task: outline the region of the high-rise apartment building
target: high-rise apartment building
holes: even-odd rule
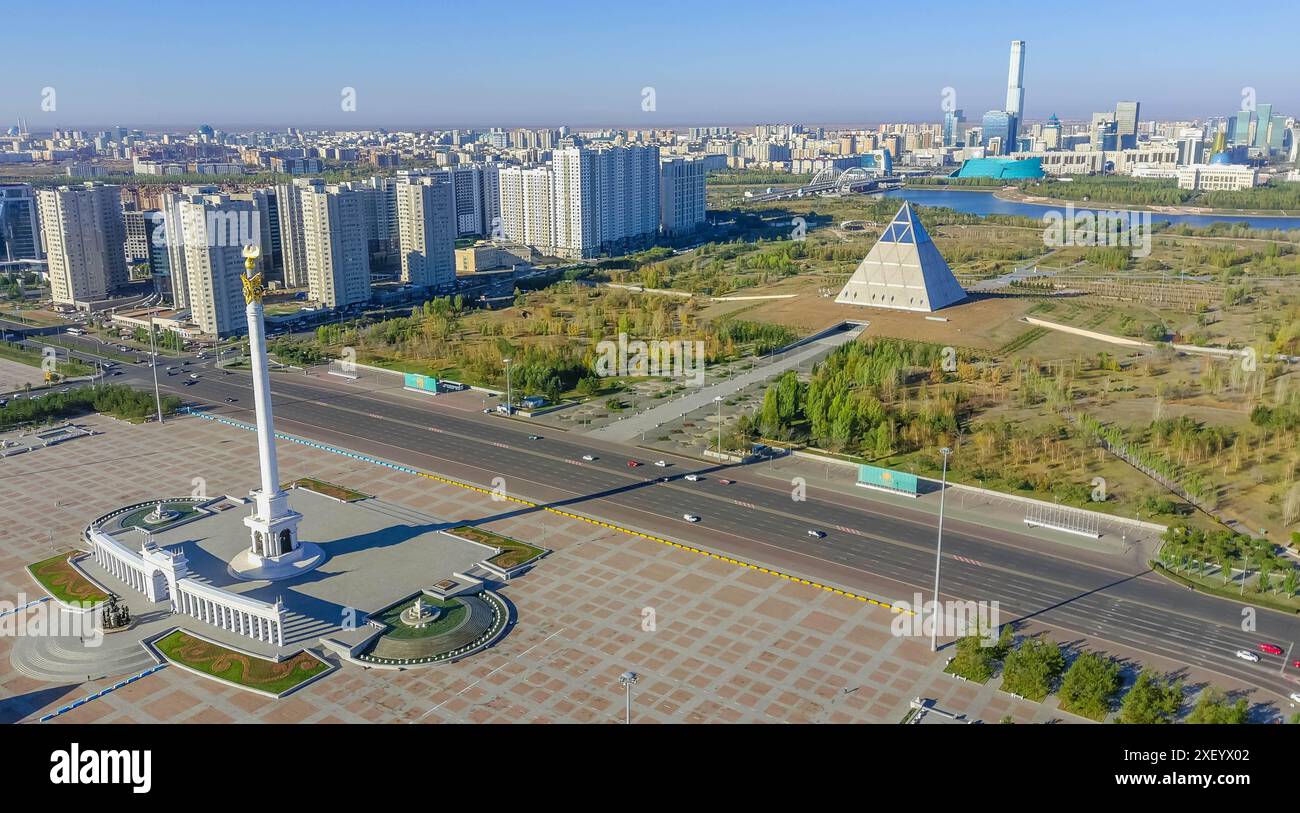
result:
[[[125,253],[125,232],[119,186],[89,182],[82,185],[40,191],[38,197],[39,216],[42,238],[47,254],[52,296],[54,303],[77,305],[104,299],[129,282]]]
[[[397,206],[399,226],[399,249],[402,281],[416,286],[446,290],[455,284],[455,268],[456,212],[452,184],[445,172],[428,176],[411,176],[396,185]]]
[[[368,301],[370,297],[370,259],[366,212],[368,200],[374,190],[349,184],[305,188],[301,190],[300,198],[309,298],[329,308],[341,308]]]
[[[547,254],[553,254],[555,250],[554,227],[554,172],[551,166],[522,167],[510,166],[500,168],[498,173],[499,195],[499,229],[493,228],[488,232],[493,239],[502,239],[535,247]]]
[[[302,220],[302,194],[306,191],[323,187],[324,182],[318,179],[294,179],[291,183],[277,185],[276,192],[280,237],[282,276],[285,287],[300,288],[308,285],[306,258]]]
[[[147,265],[149,258],[149,247],[145,213],[138,210],[127,210],[122,213],[125,232],[125,258],[129,268],[138,265]]]
[[[706,222],[705,169],[705,160],[675,157],[660,162],[660,226],[664,234],[671,236],[689,233],[701,227]]]
[[[443,169],[451,184],[455,205],[457,236],[483,234],[483,190],[481,178],[482,168],[475,164],[462,164]]]
[[[252,200],[239,200],[223,194],[210,193],[186,194],[182,192],[175,205],[180,225],[180,244],[178,248],[184,267],[191,320],[205,333],[214,336],[225,336],[247,331],[241,276],[244,271],[243,249],[247,245],[260,245],[260,219]],[[177,283],[176,268],[173,262],[173,283]],[[174,234],[169,221],[168,234]]]
[[[659,186],[659,151],[657,146],[628,147],[599,149],[576,147],[557,150],[554,155],[554,237],[558,255],[572,258],[591,258],[603,253],[623,253],[652,241],[658,230],[660,201]]]
[[[44,256],[41,242],[37,200],[30,184],[0,184],[0,261],[10,261],[22,259],[40,259]]]

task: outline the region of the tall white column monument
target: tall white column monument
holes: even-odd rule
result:
[[[250,492],[255,505],[255,512],[243,520],[250,531],[251,541],[246,562],[259,570],[274,571],[280,565],[289,565],[301,558],[305,552],[298,538],[298,525],[303,516],[289,508],[285,491],[280,486],[276,452],[262,299],[264,290],[262,275],[256,268],[259,249],[255,246],[246,246],[244,252],[246,273],[241,277],[245,299],[253,382],[261,482],[261,488]]]

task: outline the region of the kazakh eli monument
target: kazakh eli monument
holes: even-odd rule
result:
[[[522,573],[528,563],[506,569],[492,562],[504,549],[446,531],[468,519],[446,520],[360,493],[345,500],[300,485],[285,489],[280,483],[257,248],[244,248],[243,292],[246,302],[255,414],[253,427],[228,415],[221,421],[256,432],[260,486],[245,495],[162,496],[119,508],[89,522],[84,532],[85,549],[67,554],[61,579],[125,602],[111,617],[123,619],[104,646],[73,636],[20,638],[11,650],[11,659],[18,670],[38,680],[63,683],[84,681],[88,674],[113,676],[153,666],[156,651],[177,663],[234,652],[265,665],[262,672],[277,674],[300,660],[319,665],[321,657],[380,669],[402,669],[458,660],[491,645],[505,634],[512,611],[490,587]],[[51,593],[63,613],[102,613],[103,606],[75,607]],[[256,689],[252,672],[236,682]],[[390,464],[346,451],[350,457]]]
[[[905,202],[882,233],[878,241],[859,265],[836,299],[836,303],[882,308],[926,312],[936,311],[965,300],[966,294],[936,247],[909,203]]]

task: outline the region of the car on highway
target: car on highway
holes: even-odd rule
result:
[[[1249,650],[1243,649],[1238,649],[1235,654],[1237,658],[1254,663],[1258,663],[1260,660],[1259,656],[1255,653]]]
[[[691,482],[696,482],[701,479],[698,475],[691,473],[693,474],[687,474],[684,479]]]
[[[238,399],[232,397],[228,397],[224,399],[226,403],[236,403]]]
[[[688,513],[683,515],[683,520],[688,522],[695,523],[700,522],[700,517],[693,514]]]
[[[640,467],[641,463],[635,460],[627,460],[627,466],[631,468]]]
[[[657,467],[667,467],[668,463],[664,460],[658,460],[653,464]]]
[[[807,534],[809,536],[816,539],[820,539],[825,537],[826,533],[818,529],[808,529]]]
[[[528,437],[529,440],[534,440],[532,441],[540,440],[542,439],[540,435],[530,434]]]
[[[596,460],[594,456],[590,454],[586,454],[582,456],[582,460],[589,462]]]
[[[733,483],[733,480],[722,478],[718,482],[723,485],[729,485]]]
[[[1258,646],[1259,651],[1273,655],[1282,655],[1283,652],[1282,648],[1274,644],[1268,643],[1260,643]]]

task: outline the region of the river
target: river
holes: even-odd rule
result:
[[[948,208],[961,212],[983,216],[993,214],[1010,215],[1041,219],[1047,210],[1063,211],[1060,205],[1017,202],[1000,199],[992,192],[985,191],[910,189],[897,189],[883,193],[888,197],[901,197],[917,205]],[[1151,212],[1152,222],[1167,222],[1199,227],[1218,222],[1240,224],[1259,229],[1300,229],[1300,218],[1190,214],[1175,214]],[[1123,210],[1119,207],[1078,201],[1073,204],[1076,212]]]

